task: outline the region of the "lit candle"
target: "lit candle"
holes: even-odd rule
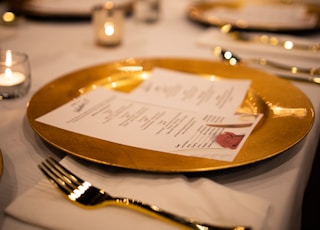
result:
[[[17,72],[12,72],[10,68],[7,68],[4,73],[0,74],[0,86],[13,86],[21,84],[25,81],[25,75],[21,73]]]
[[[12,54],[10,50],[9,50],[6,52],[5,67],[6,65],[5,72],[0,74],[0,86],[13,86],[18,85],[24,82],[26,77],[25,76],[25,75],[19,72],[11,72],[13,71],[9,68],[12,66]]]
[[[122,35],[123,13],[121,9],[115,7],[113,2],[107,2],[105,5],[94,8],[93,13],[93,21],[96,39],[96,42],[101,45],[117,45],[122,42]]]
[[[12,65],[12,54],[10,50],[9,49],[6,53],[6,57],[5,64],[6,67],[5,72],[0,74],[0,86],[14,86],[23,83],[26,78],[27,77],[23,74],[18,72],[12,72],[10,68]]]
[[[17,98],[25,95],[28,91],[31,85],[31,77],[28,56],[24,53],[12,51],[11,50],[3,51],[0,50],[0,100],[6,99]]]

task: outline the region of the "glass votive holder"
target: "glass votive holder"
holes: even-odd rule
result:
[[[0,50],[0,100],[20,97],[26,94],[30,88],[31,82],[31,77],[29,61],[27,54],[19,52],[8,50]]]
[[[103,5],[100,5],[93,8],[92,17],[92,21],[94,29],[95,40],[98,45],[108,46],[112,46],[119,45],[122,41],[123,32],[123,28],[124,12],[120,7],[116,7],[113,2],[107,2]]]
[[[149,23],[153,23],[157,21],[159,19],[160,15],[160,1],[162,0],[134,0],[134,7],[133,5],[134,16],[135,20],[139,22]]]

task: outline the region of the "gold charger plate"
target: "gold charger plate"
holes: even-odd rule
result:
[[[187,15],[190,20],[209,26],[222,26],[228,24],[232,25],[232,28],[237,29],[265,31],[276,32],[284,32],[314,30],[320,28],[320,5],[315,3],[314,4],[310,3],[301,5],[304,7],[306,7],[308,15],[312,14],[316,16],[316,23],[311,25],[307,24],[296,25],[294,22],[292,25],[275,24],[273,20],[271,24],[266,24],[258,23],[257,20],[252,20],[252,22],[247,22],[243,20],[237,20],[231,19],[231,21],[217,17],[208,16],[206,13],[212,10],[217,9],[224,9],[232,11],[241,9],[247,3],[244,1],[226,1],[228,2],[220,1],[198,1],[189,5],[187,9]],[[282,7],[291,6],[291,3],[281,2],[276,3],[282,5],[278,7]],[[259,4],[266,4],[266,2],[263,2]],[[275,17],[275,15],[272,16]]]
[[[308,98],[298,89],[289,82],[266,73],[243,66],[231,66],[224,63],[205,60],[176,58],[156,58],[154,59],[129,59],[112,62],[82,69],[63,76],[49,83],[36,92],[28,104],[27,113],[28,120],[35,132],[46,142],[72,155],[103,164],[131,169],[156,172],[195,172],[230,168],[254,163],[279,154],[298,143],[309,131],[314,121],[314,110]],[[124,92],[128,92],[141,83],[154,67],[158,67],[192,73],[202,77],[213,79],[250,79],[252,83],[246,97],[240,109],[242,112],[255,113],[263,113],[264,117],[244,144],[234,161],[229,162],[177,155],[163,152],[153,151],[118,144],[74,133],[35,121],[35,119],[47,113],[84,93],[92,90],[96,87],[100,86]]]

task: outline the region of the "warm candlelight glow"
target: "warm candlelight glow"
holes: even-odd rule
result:
[[[12,66],[12,54],[10,50],[9,49],[6,53],[6,56],[5,65],[8,67]]]
[[[5,73],[5,77],[9,78],[12,77],[12,73],[11,69],[7,68],[6,67]]]
[[[2,51],[0,49],[0,98],[1,100],[5,99],[16,98],[20,97],[26,94],[30,88],[31,82],[31,78],[29,66],[28,57],[25,53],[18,52],[10,50],[6,50]]]
[[[12,54],[10,50],[9,49],[6,53],[5,65],[6,67],[4,73],[0,74],[0,86],[11,86],[18,85],[24,82],[25,78],[25,75],[21,73],[17,72],[12,72],[11,68],[9,67],[12,67],[13,60],[12,62]]]
[[[109,1],[104,4],[104,8],[108,10],[112,10],[114,7],[114,2]]]
[[[112,36],[114,33],[114,23],[110,22],[105,22],[104,25],[104,30],[106,35],[108,36]]]
[[[10,23],[14,21],[15,19],[15,14],[11,12],[5,12],[2,16],[2,20],[5,22]]]
[[[0,86],[12,86],[17,85],[23,83],[25,79],[25,75],[21,73],[17,72],[11,72],[13,71],[9,68],[6,68],[4,74],[0,74]]]
[[[122,39],[122,32],[123,16],[124,18],[123,11],[121,8],[115,6],[113,2],[106,2],[104,5],[100,5],[94,8],[92,15],[96,42],[100,45],[111,46],[120,44]]]

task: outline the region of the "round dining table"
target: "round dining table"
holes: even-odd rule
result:
[[[132,14],[126,15],[123,22],[122,38],[120,45],[108,46],[98,45],[95,41],[94,28],[90,18],[62,18],[28,15],[20,15],[14,23],[0,24],[0,50],[14,50],[28,54],[30,65],[32,82],[29,92],[20,98],[0,100],[0,147],[2,154],[2,173],[0,179],[0,228],[5,230],[14,229],[34,230],[42,228],[24,222],[12,217],[5,212],[6,208],[17,198],[36,185],[44,178],[37,166],[47,155],[54,154],[59,158],[64,158],[64,153],[53,153],[50,147],[39,138],[30,125],[27,116],[27,106],[33,95],[46,84],[59,77],[79,69],[110,62],[132,58],[185,58],[206,60],[220,62],[219,58],[213,55],[212,47],[200,45],[199,38],[209,27],[193,20],[187,14],[188,6],[195,1],[187,0],[162,0],[159,19],[153,23],[138,22]],[[310,130],[304,138],[295,145],[279,154],[263,161],[227,170],[220,170],[206,171],[190,176],[194,178],[207,178],[228,188],[255,196],[267,201],[270,205],[267,221],[267,229],[278,230],[300,229],[302,205],[304,192],[309,178],[319,139],[320,131],[320,84],[291,80],[286,80],[305,94],[312,104],[314,112],[314,121]],[[275,52],[264,53],[265,49],[247,49],[240,47],[232,47],[236,53],[245,57],[256,55],[282,60],[288,64],[302,66],[319,65],[320,57],[319,53],[310,57],[296,55],[284,57]],[[295,35],[312,42],[320,42],[320,33],[319,28],[311,31],[299,31]],[[1,2],[0,9],[3,13],[6,8],[5,4]],[[228,41],[224,41],[224,45],[228,45]]]

